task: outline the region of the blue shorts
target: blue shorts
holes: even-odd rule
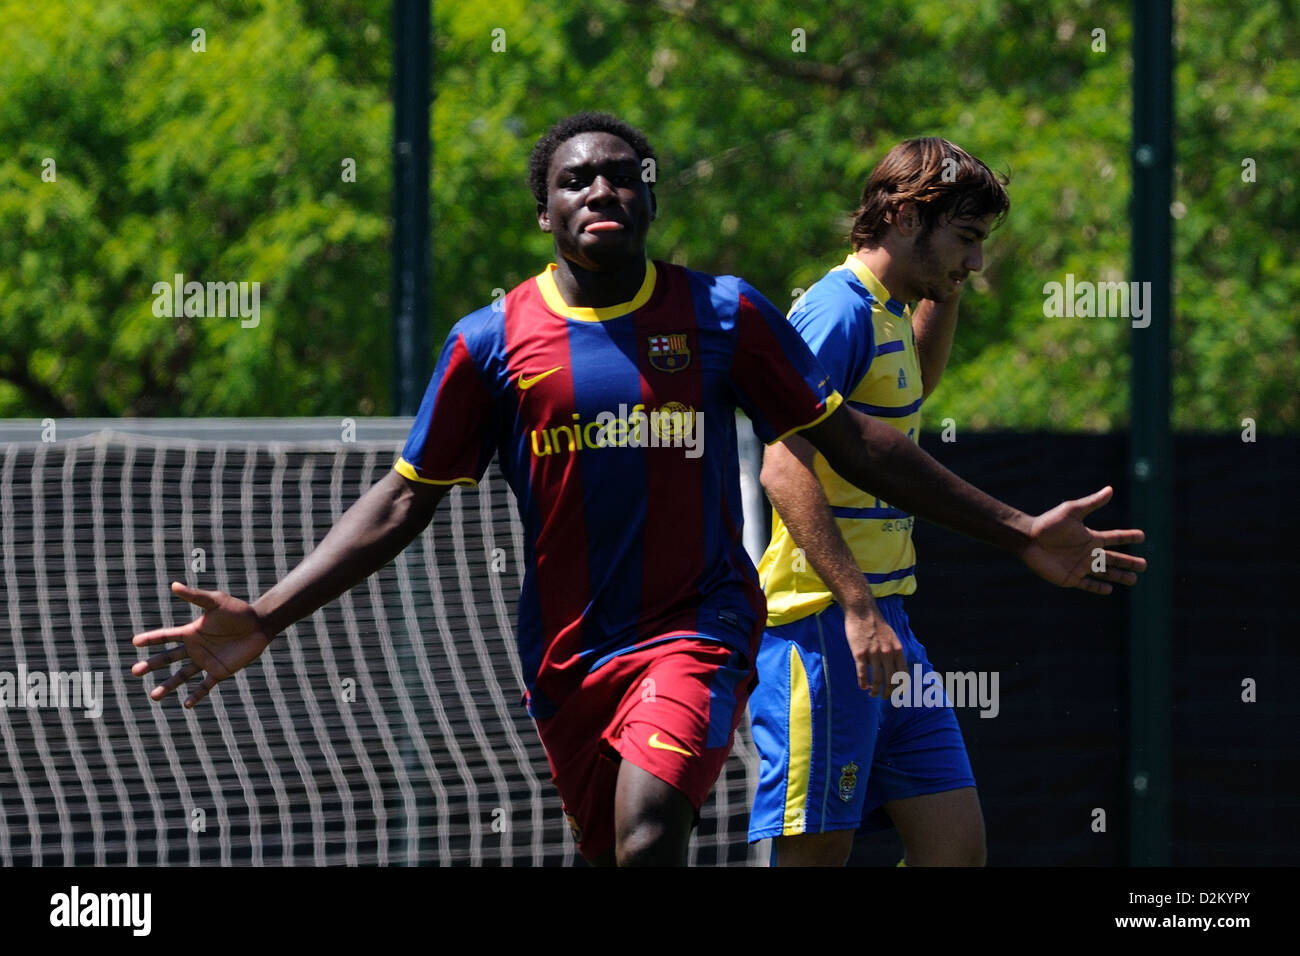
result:
[[[749,841],[785,835],[859,829],[885,829],[892,825],[881,807],[885,802],[976,785],[952,706],[894,706],[889,684],[878,699],[858,688],[856,666],[845,639],[843,610],[835,603],[820,613],[764,632],[758,658],[759,683],[749,702],[753,738],[760,757],[759,781],[750,818]],[[922,674],[933,671],[924,648],[912,634],[900,596],[876,599],[880,610],[901,641],[910,673],[919,662]]]

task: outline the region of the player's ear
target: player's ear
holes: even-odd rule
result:
[[[552,230],[548,211],[545,203],[537,202],[537,218],[541,232],[549,234]]]
[[[914,203],[905,202],[900,204],[895,208],[894,217],[894,223],[904,236],[911,236],[919,230],[919,215]]]

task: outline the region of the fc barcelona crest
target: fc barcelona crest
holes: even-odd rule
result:
[[[850,762],[842,767],[838,790],[840,799],[847,803],[852,799],[856,787],[858,766],[855,762]]]
[[[648,358],[652,367],[660,371],[672,373],[680,371],[688,367],[691,359],[691,351],[687,343],[687,336],[684,332],[673,334],[656,335],[648,337]]]

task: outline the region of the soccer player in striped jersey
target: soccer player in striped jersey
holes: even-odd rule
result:
[[[181,639],[185,646],[156,654],[132,669],[139,674],[187,662],[152,692],[157,700],[207,672],[186,703],[192,706],[214,686],[256,658],[277,634],[387,563],[425,528],[449,487],[477,483],[495,454],[517,498],[525,530],[527,564],[518,615],[517,645],[532,713],[582,856],[599,864],[683,864],[698,809],[719,774],[752,686],[765,605],[755,569],[743,550],[734,409],[743,408],[769,443],[800,430],[850,479],[975,537],[1012,549],[1041,574],[1064,583],[1086,577],[1090,550],[1140,540],[1140,532],[1092,532],[1070,510],[1035,519],[1002,505],[956,478],[894,429],[843,409],[822,368],[784,317],[743,279],[711,276],[645,258],[646,235],[657,210],[650,176],[655,154],[641,133],[607,114],[578,114],[557,124],[536,144],[529,163],[539,227],[554,238],[555,262],[496,302],[458,321],[444,346],[405,447],[393,470],[350,508],[312,554],[254,604],[173,584],[173,592],[206,610],[191,624],[135,636],[138,647]],[[1106,580],[1129,581],[1141,561],[1114,551]]]
[[[894,672],[932,674],[926,651],[909,629],[903,598],[916,590],[916,557],[911,538],[913,517],[892,498],[866,493],[844,481],[809,443],[797,435],[768,448],[761,479],[776,509],[772,538],[759,566],[768,602],[768,626],[759,656],[760,686],[751,699],[752,732],[761,758],[760,781],[751,818],[750,840],[773,838],[776,865],[844,865],[856,830],[898,827],[908,865],[983,865],[985,857],[984,824],[973,776],[952,706],[896,707],[889,680]],[[932,392],[946,365],[956,325],[958,300],[968,273],[982,269],[982,243],[1010,207],[1005,185],[981,162],[947,140],[927,138],[902,142],[887,154],[868,177],[851,235],[855,250],[803,295],[789,316],[850,406],[916,440],[923,398]],[[1089,511],[1105,502],[1108,490],[1084,500]],[[911,704],[923,696],[911,688],[899,697]]]

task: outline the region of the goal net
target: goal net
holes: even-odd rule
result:
[[[156,704],[147,695],[159,676],[131,677],[130,666],[147,654],[129,643],[134,632],[186,622],[197,610],[170,595],[170,580],[251,598],[267,590],[313,548],[350,504],[390,468],[407,434],[407,419],[0,423],[0,572],[6,607],[0,618],[0,728],[9,768],[0,774],[0,861],[5,865],[564,865],[577,857],[535,730],[520,703],[523,688],[513,642],[515,605],[522,578],[523,537],[514,501],[495,463],[478,489],[453,489],[429,528],[381,572],[284,633],[258,663],[223,684],[192,712],[181,707],[184,690]],[[742,864],[760,859],[744,838],[757,760],[745,726],[691,841],[692,864]]]

